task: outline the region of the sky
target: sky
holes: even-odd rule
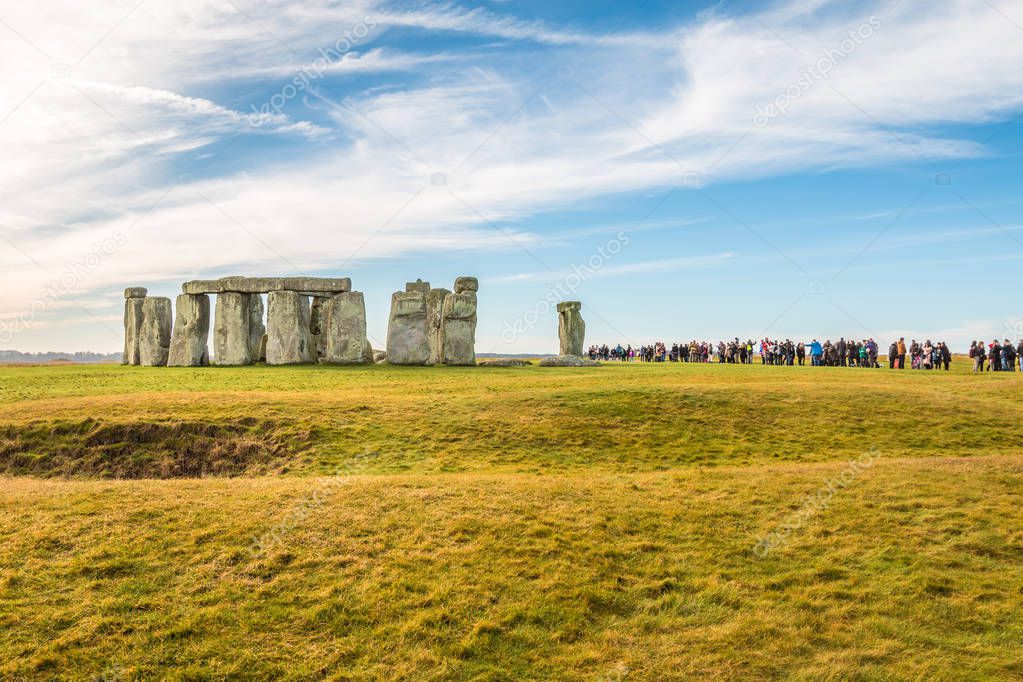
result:
[[[184,280],[228,276],[346,276],[366,295],[369,336],[383,348],[391,293],[418,278],[449,289],[460,274],[480,277],[477,353],[557,352],[556,301],[580,299],[589,343],[781,338],[929,338],[963,351],[971,340],[1022,337],[1023,186],[1023,0],[808,0],[692,2],[660,0],[462,1],[146,0],[29,3],[0,0],[0,348],[27,351],[121,350],[123,289],[134,285],[173,299]]]

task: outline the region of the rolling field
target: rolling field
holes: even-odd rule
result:
[[[652,680],[673,679],[1020,679],[1023,665],[1023,374],[972,375],[959,357],[950,373],[859,369],[659,364],[575,369],[514,368],[270,367],[187,369],[67,366],[0,369],[0,679],[508,679]]]

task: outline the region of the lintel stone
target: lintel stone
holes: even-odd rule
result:
[[[351,278],[285,277],[248,277],[232,276],[213,280],[194,280],[183,283],[182,292],[195,295],[204,294],[237,293],[264,294],[276,291],[295,291],[303,295],[326,296],[351,291]]]

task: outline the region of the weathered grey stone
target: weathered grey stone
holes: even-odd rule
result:
[[[426,307],[429,350],[429,358],[427,364],[432,365],[443,364],[443,305],[445,298],[452,292],[442,288],[429,289],[426,298]]]
[[[322,297],[318,296],[311,299],[310,308],[310,331],[312,335],[315,352],[315,356],[318,361],[324,361],[327,350],[328,326],[326,322],[326,318],[330,300],[330,297]]]
[[[479,362],[479,366],[484,367],[517,367],[528,366],[531,364],[528,360],[508,358],[500,358],[496,359],[483,360]]]
[[[124,299],[140,298],[144,298],[148,295],[148,290],[144,287],[129,287],[124,290]]]
[[[479,286],[478,280],[476,277],[462,276],[455,279],[454,289],[454,293],[478,292]]]
[[[259,353],[257,361],[264,363],[266,362],[266,351],[268,335],[264,333],[261,338],[260,345]]]
[[[251,294],[249,300],[249,321],[248,336],[249,356],[252,362],[256,362],[265,357],[263,342],[263,338],[266,334],[266,326],[264,322],[264,307],[262,296],[258,294]]]
[[[275,291],[293,291],[309,295],[317,295],[324,296],[351,291],[351,278],[280,277],[249,277],[231,276],[213,280],[196,280],[185,282],[182,287],[183,293],[194,294],[217,294],[226,292],[266,294]]]
[[[380,351],[378,350],[373,352],[373,363],[384,363],[387,359],[387,355],[385,351]]]
[[[142,323],[139,335],[139,350],[140,364],[144,366],[163,366],[167,364],[171,338],[172,322],[172,305],[170,299],[165,297],[147,297],[143,299],[142,314]]]
[[[323,335],[327,341],[323,362],[339,364],[359,364],[367,362],[367,348],[369,343],[367,338],[365,305],[363,292],[347,292],[331,297],[325,307],[325,318],[323,328]],[[371,355],[368,361],[372,362]]]
[[[579,355],[559,355],[559,356],[543,358],[539,364],[542,367],[589,367],[600,366],[601,363]]]
[[[422,290],[406,292],[395,292],[392,296],[392,300],[387,335],[387,359],[390,364],[403,365],[423,365],[429,360],[429,343],[427,330],[426,295]]]
[[[250,330],[254,306],[262,307],[261,299],[256,305],[252,300],[253,295],[233,292],[225,292],[217,295],[215,310],[213,353],[213,363],[217,365],[250,365],[257,359],[253,352]]]
[[[210,323],[210,301],[208,295],[199,295],[179,294],[176,299],[176,312],[167,365],[174,367],[184,367],[205,366],[209,364],[208,340]]]
[[[272,365],[309,363],[315,361],[315,350],[310,329],[310,307],[308,297],[293,291],[274,291],[268,294],[266,363]]]
[[[585,332],[585,324],[580,314],[581,303],[577,301],[570,301],[557,304],[557,310],[559,314],[559,342],[561,355],[569,355],[582,356],[583,348]]]
[[[375,361],[375,352],[370,341],[367,338],[364,348],[363,356],[363,360],[364,364],[373,364]]]
[[[418,278],[415,282],[407,282],[405,286],[405,292],[422,292],[425,296],[431,289],[429,282],[425,282]]]
[[[143,319],[143,307],[144,299],[133,297],[125,300],[124,317],[124,331],[125,337],[122,364],[129,365],[140,365],[140,351],[139,344],[141,327]]]
[[[475,365],[475,331],[477,320],[477,294],[471,290],[460,293],[453,293],[445,297],[443,307],[442,333],[443,341],[443,363],[447,365]]]

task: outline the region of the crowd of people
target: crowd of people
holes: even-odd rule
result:
[[[752,340],[740,341],[737,337],[730,341],[713,342],[692,340],[687,343],[673,343],[669,346],[661,341],[646,345],[592,345],[587,353],[592,360],[630,362],[687,362],[733,364],[753,364],[757,358],[762,365],[780,365],[841,366],[875,368],[881,367],[879,346],[873,338],[859,340],[840,338],[837,342],[813,340],[809,342],[764,339],[757,343]],[[903,337],[888,346],[886,360],[890,369],[950,369],[953,355],[945,341],[936,342],[912,340],[908,345]],[[986,345],[980,341],[972,342],[969,355],[974,361],[974,371],[1016,371],[1017,364],[1023,372],[1023,339],[1016,348],[1007,338],[1003,344],[996,341]]]
[[[994,371],[1016,371],[1017,362],[1023,372],[1023,339],[1016,347],[1008,338],[1001,344],[997,339],[985,346],[983,341],[972,341],[968,356],[973,360],[973,372]]]

